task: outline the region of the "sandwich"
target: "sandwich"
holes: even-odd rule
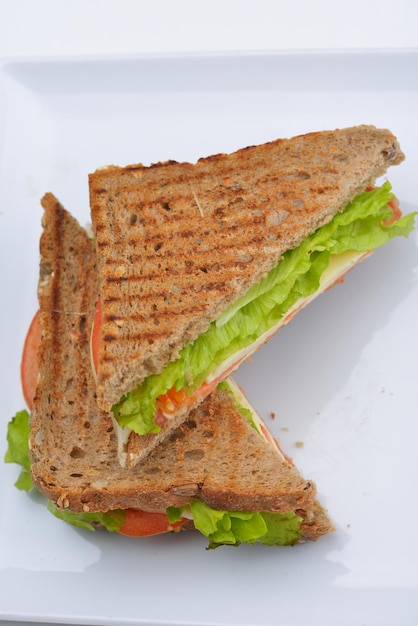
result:
[[[413,227],[413,214],[402,217],[388,181],[376,188],[376,180],[405,158],[393,133],[369,125],[308,134],[201,159],[195,164],[169,161],[148,166],[104,167],[89,175],[90,207],[97,252],[98,290],[91,345],[98,406],[113,413],[118,434],[120,463],[133,467],[186,418],[189,412],[313,298],[336,283],[357,263],[396,235],[407,236]]]
[[[99,527],[131,536],[146,536],[170,531],[197,529],[208,539],[208,547],[258,542],[270,545],[292,545],[306,539],[315,540],[334,529],[329,517],[318,501],[315,483],[303,478],[268,431],[237,385],[229,379],[216,388],[199,406],[191,410],[186,419],[135,468],[123,468],[117,458],[117,441],[112,423],[113,415],[97,406],[96,388],[90,363],[89,335],[96,303],[98,278],[94,245],[87,233],[50,193],[42,199],[44,210],[39,287],[39,310],[25,343],[24,359],[38,369],[36,390],[30,394],[30,382],[23,386],[32,412],[19,412],[9,424],[7,461],[20,463],[23,469],[16,485],[24,489],[35,487],[47,500],[50,511],[63,520],[80,527],[92,529]],[[27,363],[22,369],[27,375],[30,369]]]

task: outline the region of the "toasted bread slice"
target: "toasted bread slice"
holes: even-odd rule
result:
[[[38,358],[40,375],[31,418],[30,452],[32,477],[39,490],[57,506],[81,513],[133,508],[155,511],[187,505],[193,499],[201,499],[212,508],[226,510],[285,512],[296,511],[302,518],[303,536],[314,540],[334,528],[318,502],[314,483],[301,477],[291,462],[254,430],[226,391],[218,390],[212,393],[165,442],[153,450],[146,460],[132,469],[123,469],[117,459],[117,443],[111,415],[97,406],[94,382],[89,360],[89,335],[97,292],[97,276],[93,246],[86,233],[50,193],[42,201],[45,209],[41,242],[41,271],[39,295],[42,335]]]
[[[386,172],[388,166],[400,163],[404,158],[394,135],[368,125],[340,130],[314,133],[240,150],[230,155],[222,154],[199,160],[196,164],[168,162],[146,167],[139,165],[103,168],[90,175],[90,205],[98,252],[99,289],[103,310],[102,332],[97,385],[98,403],[107,410],[125,394],[151,374],[162,371],[167,362],[177,358],[182,347],[192,341],[223,313],[229,304],[241,296],[276,264],[286,250],[296,247],[304,239],[345,207],[348,202]]]
[[[102,320],[97,371],[97,394],[99,406],[108,410],[149,376],[162,372],[168,363],[177,359],[182,349],[193,341],[277,264],[285,252],[298,246],[307,236],[329,221],[357,195],[368,187],[392,165],[400,163],[404,156],[393,133],[369,125],[314,133],[243,149],[229,155],[221,154],[199,160],[196,164],[168,162],[146,167],[139,165],[101,168],[89,176],[91,213],[97,243],[99,283],[98,295],[102,304]],[[131,435],[128,444],[128,463],[133,465],[184,419],[189,407],[180,408],[175,417],[163,426],[159,434]]]

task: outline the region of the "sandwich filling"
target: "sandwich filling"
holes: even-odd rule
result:
[[[261,543],[268,545],[293,545],[302,539],[303,531],[301,525],[304,520],[302,511],[268,512],[225,511],[213,509],[201,500],[193,499],[187,507],[170,507],[165,511],[141,511],[134,509],[78,513],[58,507],[51,501],[47,501],[48,510],[56,517],[76,527],[93,530],[97,527],[102,527],[109,531],[134,536],[148,536],[178,530],[187,522],[191,520],[195,528],[209,540],[208,548],[215,548],[221,545],[233,545]],[[30,472],[29,439],[30,431],[28,411],[20,411],[9,423],[7,435],[8,446],[4,461],[18,464],[22,468],[15,485],[19,490],[30,491],[34,486]],[[261,419],[253,409],[235,383],[229,380],[222,383],[222,388],[230,395],[239,411],[251,425],[280,456],[284,456],[278,444],[267,430]]]
[[[296,311],[319,293],[330,286],[349,270],[358,260],[396,236],[408,236],[414,227],[414,214],[401,215],[388,181],[380,187],[370,189],[356,197],[341,213],[304,240],[300,246],[285,253],[277,265],[242,297],[231,305],[218,320],[211,323],[207,331],[182,350],[179,358],[169,363],[161,373],[149,376],[141,385],[124,396],[112,409],[114,417],[121,429],[131,430],[141,435],[159,432],[161,425],[175,413],[179,406],[194,405],[198,397],[207,395],[224,377],[237,368],[241,362],[282,325],[288,321]]]

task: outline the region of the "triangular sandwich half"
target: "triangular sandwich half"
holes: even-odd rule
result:
[[[145,461],[130,469],[121,467],[117,457],[117,441],[110,414],[98,408],[89,353],[89,335],[97,297],[97,277],[94,247],[87,234],[50,193],[44,197],[44,229],[41,239],[41,272],[39,284],[40,317],[42,333],[38,353],[39,377],[30,420],[30,448],[31,472],[34,484],[50,500],[57,515],[74,523],[94,523],[110,517],[114,529],[123,533],[127,518],[141,513],[169,515],[174,528],[179,521],[206,534],[212,547],[223,543],[260,542],[269,544],[294,543],[305,538],[315,539],[333,529],[332,524],[317,500],[315,484],[301,477],[294,465],[285,457],[234,383],[229,381],[209,395],[167,439],[154,449]]]
[[[376,179],[384,174],[389,166],[398,164],[405,158],[393,133],[367,125],[339,130],[318,132],[201,159],[196,164],[169,162],[148,166],[105,167],[90,175],[90,206],[98,253],[99,301],[93,332],[93,357],[97,378],[97,396],[100,407],[113,411],[126,443],[128,467],[134,465],[187,416],[187,412],[316,295],[339,280],[353,265],[395,235],[407,235],[413,226],[412,216],[394,220],[392,197],[389,182],[377,189],[371,189]]]

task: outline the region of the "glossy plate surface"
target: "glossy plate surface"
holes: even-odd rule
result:
[[[350,273],[344,284],[325,294],[303,311],[236,375],[260,414],[303,474],[317,482],[320,499],[329,511],[338,531],[314,543],[279,549],[256,546],[205,551],[206,541],[195,533],[138,540],[104,533],[79,531],[56,520],[46,510],[40,498],[19,493],[13,486],[18,468],[0,463],[0,619],[89,624],[251,624],[283,626],[409,626],[418,623],[418,546],[415,535],[418,506],[416,495],[418,419],[417,366],[418,344],[418,239],[416,231],[408,240],[394,240]],[[87,174],[100,166],[110,164],[149,163],[167,159],[188,160],[294,134],[361,123],[389,127],[398,137],[408,159],[388,175],[405,211],[418,210],[418,54],[411,52],[221,55],[32,61],[18,61],[0,65],[0,265],[2,292],[1,323],[1,425],[0,454],[4,456],[6,423],[24,405],[19,382],[20,350],[35,306],[41,212],[40,196],[51,190],[84,226],[89,220]]]

